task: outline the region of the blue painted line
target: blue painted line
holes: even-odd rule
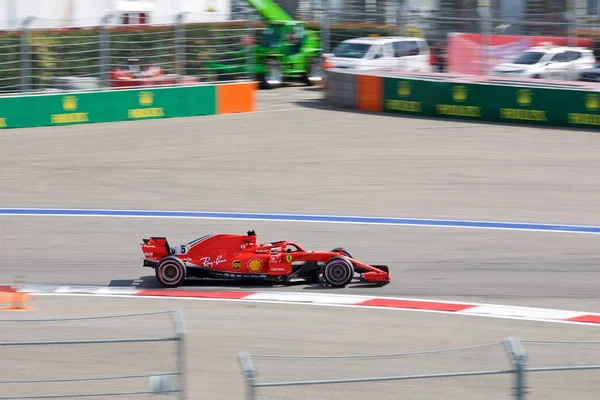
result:
[[[435,227],[494,229],[556,232],[569,233],[600,234],[600,226],[529,223],[485,221],[425,219],[358,216],[324,215],[289,214],[259,213],[223,212],[191,211],[141,210],[82,209],[56,209],[34,208],[0,208],[0,215],[25,216],[69,216],[92,217],[136,217],[213,219],[303,222],[338,223],[384,225],[424,226]]]

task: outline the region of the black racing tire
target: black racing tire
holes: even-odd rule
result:
[[[353,258],[352,256],[347,250],[343,249],[342,250],[342,254],[349,258]],[[337,254],[340,250],[340,248],[338,247],[333,249],[332,248],[331,252],[336,252]]]
[[[342,257],[334,257],[327,262],[323,271],[323,277],[327,283],[334,287],[344,287],[352,281],[354,277],[354,268],[351,262]]]
[[[156,268],[155,273],[156,277],[160,284],[166,287],[171,287],[171,288],[180,286],[184,281],[186,277],[186,266],[176,257],[166,257],[161,260]]]

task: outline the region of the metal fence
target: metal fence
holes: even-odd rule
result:
[[[106,398],[141,399],[153,394],[155,398],[176,398],[182,400],[186,398],[185,328],[182,314],[176,310],[169,311],[93,317],[80,317],[64,319],[29,319],[1,320],[0,355],[0,399]],[[126,331],[139,331],[139,337],[120,336]],[[164,316],[170,317],[171,329],[165,328]],[[136,322],[132,325],[122,324],[123,320]]]
[[[516,338],[506,338],[503,342],[491,343],[466,347],[417,352],[372,355],[312,356],[265,355],[242,352],[238,353],[238,360],[246,387],[246,399],[251,400],[259,398],[257,389],[309,386],[378,382],[377,388],[382,392],[382,382],[391,381],[411,381],[427,379],[428,386],[432,386],[431,379],[447,378],[505,376],[511,377],[512,384],[504,386],[504,393],[511,393],[519,400],[527,399],[527,394],[541,388],[530,385],[530,381],[533,374],[540,372],[582,371],[587,370],[600,371],[600,354],[580,351],[573,348],[579,346],[594,346],[596,351],[600,350],[600,341],[554,341],[520,340]],[[328,361],[341,360],[346,368],[362,373],[366,370],[373,370],[372,366],[358,365],[351,368],[350,363],[364,363],[368,360],[374,360],[379,363],[384,359],[405,360],[428,355],[437,357],[436,361],[419,364],[412,361],[409,369],[412,373],[393,375],[360,376],[351,378],[341,377],[330,379],[286,380],[266,382],[258,382],[258,370],[255,365],[256,360],[272,359],[279,362],[271,373],[277,374],[282,363],[286,363],[288,368],[294,371],[294,375],[299,375],[302,370],[295,362],[310,360],[317,361],[321,364],[322,375],[331,374],[333,369],[324,365]],[[438,373],[417,373],[426,368],[436,368],[441,355],[494,349],[501,346],[508,359],[508,366],[495,365],[497,353],[468,357],[468,364],[476,364],[478,357],[481,365],[485,365],[487,369],[457,370],[458,361],[452,360],[446,364],[452,365],[451,370]],[[572,363],[567,364],[564,360],[551,362],[543,353],[548,350],[548,346],[570,346],[563,352]],[[479,393],[479,398],[489,398],[500,393],[489,394],[493,386],[486,382],[474,390]],[[587,386],[587,394],[599,391],[600,374],[594,372],[594,376],[590,378],[596,387]],[[542,351],[529,359],[525,348],[542,347]],[[393,397],[397,398],[397,393],[405,393],[401,387],[396,386]],[[556,390],[553,386],[543,383],[542,389]],[[397,365],[386,369],[402,370],[401,366]],[[284,398],[278,392],[274,398]],[[590,359],[590,363],[583,363],[585,359]],[[564,384],[561,389],[569,391]],[[307,394],[307,388],[302,393]],[[420,389],[420,395],[425,396]]]
[[[94,90],[114,86],[113,74],[115,70],[135,63],[142,67],[154,66],[161,70],[160,75],[145,80],[144,85],[150,84],[154,86],[223,80],[245,80],[252,77],[252,55],[245,45],[255,40],[258,18],[253,11],[240,11],[231,14],[231,20],[226,22],[204,23],[185,23],[190,14],[182,14],[161,18],[172,22],[141,26],[123,25],[110,14],[106,15],[100,26],[87,27],[45,28],[40,27],[65,25],[60,21],[40,21],[31,17],[21,21],[19,29],[0,33],[0,93],[31,92],[65,90]]]
[[[19,28],[9,31],[0,32],[0,94],[20,92],[97,89],[111,86],[114,71],[128,63],[128,59],[139,59],[142,65],[154,65],[162,70],[163,76],[150,80],[153,85],[165,85],[254,79],[255,55],[246,44],[258,42],[262,29],[261,16],[244,0],[233,0],[228,22],[189,23],[200,19],[188,14],[155,17],[149,26],[124,25],[111,14],[107,14],[99,26],[84,28],[66,25],[63,21],[42,20],[29,18],[19,22]],[[566,2],[568,9],[550,12],[530,8],[518,17],[510,16],[494,7],[479,7],[475,0],[450,1],[350,0],[275,0],[292,16],[308,23],[308,28],[319,31],[323,52],[330,53],[342,40],[369,35],[395,35],[425,37],[435,55],[434,68],[444,72],[486,74],[500,59],[513,56],[524,50],[533,42],[525,40],[492,49],[486,48],[493,35],[527,35],[531,37],[549,36],[563,38],[569,44],[576,44],[578,37],[592,38],[592,46],[600,59],[600,49],[595,48],[600,41],[600,18],[596,15],[579,15],[572,2]],[[482,35],[471,48],[454,51],[448,60],[449,46],[461,41],[457,34],[470,34]],[[215,14],[215,20],[224,19]]]

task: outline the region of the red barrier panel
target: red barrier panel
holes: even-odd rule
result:
[[[492,68],[497,65],[515,58],[528,48],[548,43],[560,46],[567,45],[568,37],[505,35],[487,35],[464,33],[452,33],[448,35],[447,58],[447,64],[448,72],[476,75],[488,75]],[[593,48],[594,40],[590,38],[577,38],[576,46]]]

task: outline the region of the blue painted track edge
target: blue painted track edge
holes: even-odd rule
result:
[[[185,218],[274,221],[339,223],[384,225],[397,225],[464,228],[517,230],[576,233],[600,234],[600,226],[538,223],[466,220],[427,219],[388,217],[360,216],[332,215],[294,214],[262,213],[230,212],[190,211],[148,210],[106,209],[66,209],[44,208],[0,208],[0,215],[9,216],[68,216],[97,217],[140,217]]]

